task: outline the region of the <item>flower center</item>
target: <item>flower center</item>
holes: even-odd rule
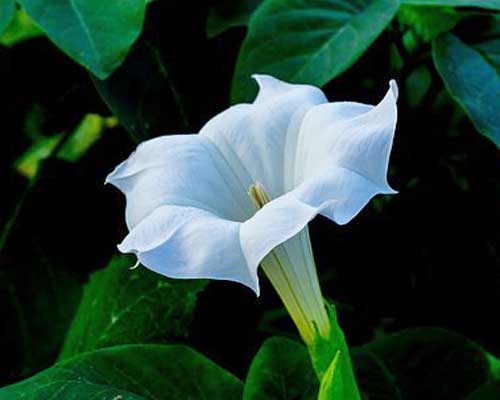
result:
[[[249,188],[248,193],[253,203],[257,210],[258,210],[264,207],[263,206],[271,201],[268,195],[265,191],[263,187],[258,183],[254,184],[252,184]]]

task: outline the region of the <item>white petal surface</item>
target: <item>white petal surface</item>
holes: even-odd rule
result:
[[[319,105],[310,110],[305,116],[300,130],[297,151],[295,156],[294,185],[300,187],[300,197],[308,204],[319,205],[329,201],[330,205],[322,210],[322,214],[341,224],[349,222],[376,193],[395,193],[387,181],[388,163],[394,135],[397,117],[396,99],[397,89],[395,82],[391,81],[391,87],[381,102],[376,107],[355,103],[334,103]]]
[[[119,246],[119,250],[125,253],[135,253],[141,263],[156,272],[171,278],[201,278],[226,280],[238,282],[249,287],[259,294],[259,289],[257,273],[257,265],[250,269],[242,252],[239,239],[239,229],[240,223],[222,219],[206,211],[195,208],[174,206],[161,206],[136,226]]]
[[[236,105],[218,115],[208,122],[200,132],[200,135],[210,138],[221,151],[237,173],[242,183],[248,187],[257,182],[262,184],[273,199],[284,193],[285,172],[290,170],[289,166],[285,165],[285,160],[290,158],[286,154],[295,154],[296,141],[302,119],[306,112],[316,105],[327,101],[321,90],[313,86],[288,84],[271,77],[262,75],[255,75],[260,91],[254,103]]]
[[[197,135],[173,135],[156,138],[141,144],[134,153],[108,176],[107,181],[119,188],[127,197],[126,218],[130,230],[159,207],[167,204],[202,208],[222,217],[234,220],[244,220],[253,213],[253,208],[246,193],[248,187],[243,187],[216,147],[207,138]]]

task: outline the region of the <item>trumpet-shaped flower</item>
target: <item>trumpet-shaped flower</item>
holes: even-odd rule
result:
[[[308,222],[320,214],[340,224],[345,224],[358,214],[372,197],[380,193],[394,193],[387,181],[388,163],[395,129],[397,88],[394,82],[381,102],[375,106],[351,102],[329,103],[320,89],[307,85],[289,84],[268,76],[256,75],[256,79],[260,89],[254,103],[235,105],[211,119],[198,134],[162,136],[140,144],[135,152],[106,178],[126,195],[126,221],[130,232],[118,247],[123,253],[135,253],[141,263],[150,269],[171,278],[203,278],[229,280],[244,284],[259,294],[258,266],[260,265],[278,292],[305,342],[311,345],[317,332],[326,339],[330,333],[330,323],[324,306],[312,253],[307,227]]]

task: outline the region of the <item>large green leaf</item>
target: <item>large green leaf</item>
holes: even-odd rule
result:
[[[237,399],[241,398],[242,384],[237,378],[200,354],[185,346],[143,345],[127,345],[109,348],[87,353],[57,364],[53,367],[27,380],[0,390],[0,400],[81,400],[85,399],[114,400],[170,400]]]
[[[106,268],[93,274],[89,282],[85,287],[82,301],[69,332],[61,356],[62,360],[90,350],[120,344],[130,344],[164,340],[185,335],[188,329],[196,302],[197,293],[206,286],[206,281],[198,280],[170,280],[143,267],[130,270],[134,263],[133,257],[123,256],[115,256]]]
[[[57,0],[20,0],[26,11],[54,43],[76,61],[87,68],[99,78],[103,79],[110,75],[124,60],[130,47],[138,37],[142,29],[145,14],[146,0]]]
[[[2,329],[0,333],[0,354],[3,362],[0,366],[0,383],[27,376],[47,367],[56,358],[81,297],[81,285],[76,277],[49,258],[38,242],[29,236],[29,229],[16,226],[16,234],[8,244],[13,244],[2,252],[0,259],[0,313],[2,317]],[[26,246],[29,242],[29,251],[18,251],[14,250],[16,245]]]
[[[239,54],[232,89],[232,102],[251,99],[257,88],[250,78],[253,73],[266,73],[288,81],[308,83],[321,86],[342,73],[354,63],[378,36],[392,19],[399,5],[399,0],[312,0],[308,1],[296,0],[266,0],[251,17],[248,32]]]
[[[433,58],[437,69],[452,97],[461,105],[472,121],[477,130],[500,147],[500,105],[498,101],[500,97],[500,70],[491,60],[475,49],[468,45],[452,34],[443,34],[433,41]]]
[[[496,380],[492,380],[487,382],[482,385],[464,400],[500,400],[500,379]]]
[[[151,43],[142,40],[131,52],[124,64],[110,77],[105,80],[94,79],[94,83],[99,94],[119,121],[127,130],[135,142],[140,142],[162,134],[189,130],[183,95],[179,93],[168,65],[163,59],[158,48]]]
[[[393,399],[412,400],[421,400],[460,399],[464,398],[485,382],[494,377],[492,364],[482,348],[470,340],[458,334],[437,328],[415,328],[388,335],[381,335],[372,342],[358,349],[367,352],[377,359],[379,364],[390,374],[399,391],[399,396]]]
[[[16,0],[2,0],[0,3],[0,36],[1,36],[11,21],[14,16],[16,8]]]
[[[243,400],[311,400],[317,397],[319,383],[311,364],[307,350],[302,344],[289,339],[277,337],[266,340],[253,360],[249,370],[244,390]]]
[[[420,5],[431,6],[440,6],[463,7],[477,7],[491,9],[496,10],[500,10],[500,0],[400,0],[404,4]]]

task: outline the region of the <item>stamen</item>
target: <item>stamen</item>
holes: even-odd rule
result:
[[[266,204],[270,202],[270,198],[262,186],[258,183],[251,185],[248,191],[248,193],[253,203],[257,210],[261,209]]]

